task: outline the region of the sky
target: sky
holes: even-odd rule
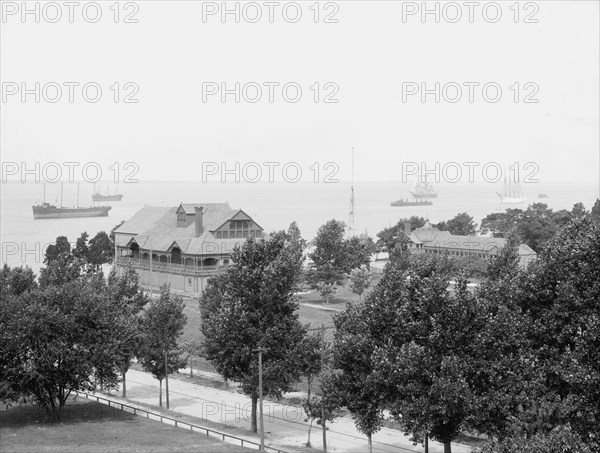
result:
[[[154,1],[81,3],[70,12],[66,2],[25,2],[31,13],[22,15],[22,2],[2,2],[0,76],[2,87],[0,138],[3,179],[23,178],[23,171],[56,162],[66,171],[65,161],[78,163],[74,179],[82,179],[81,167],[94,162],[104,177],[114,176],[115,162],[122,180],[128,172],[143,180],[216,180],[239,177],[262,182],[333,177],[347,182],[352,174],[352,147],[355,151],[354,179],[362,181],[394,181],[408,178],[417,164],[443,178],[469,178],[468,162],[477,181],[487,177],[480,169],[517,167],[522,175],[533,174],[541,181],[594,182],[600,180],[599,99],[599,1],[478,2],[471,11],[468,2],[339,1],[335,2],[246,2]],[[240,13],[221,14],[224,7]],[[438,13],[422,14],[424,7]]]

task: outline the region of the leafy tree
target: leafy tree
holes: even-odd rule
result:
[[[290,224],[290,225],[286,234],[286,238],[292,247],[296,248],[298,252],[302,254],[302,262],[304,262],[305,257],[304,252],[307,247],[307,241],[302,238],[300,230],[295,221]],[[301,265],[296,274],[296,282],[298,285],[302,282],[305,277],[303,269]]]
[[[350,273],[349,285],[351,290],[356,294],[358,294],[360,298],[364,292],[370,285],[372,281],[372,275],[368,268],[364,265],[360,267],[353,269]]]
[[[322,424],[323,411],[325,408],[326,416],[326,420],[333,420],[333,413],[326,408],[323,404],[322,398],[312,395],[312,386],[315,379],[324,371],[323,367],[329,360],[329,356],[325,342],[324,335],[324,329],[319,329],[318,334],[306,335],[300,344],[298,349],[297,354],[301,362],[301,374],[307,379],[307,397],[302,399],[301,405],[307,417],[305,421],[309,421],[308,439],[305,445],[310,448],[311,444],[310,437],[313,423]]]
[[[302,264],[302,252],[287,240],[284,232],[273,234],[269,239],[249,240],[233,251],[231,264],[224,273],[211,279],[202,297],[200,304],[202,320],[201,330],[204,337],[204,355],[224,378],[240,382],[240,391],[252,399],[252,432],[257,431],[256,414],[258,395],[258,358],[255,350],[259,347],[267,348],[267,352],[263,354],[263,393],[268,396],[279,397],[285,392],[290,391],[294,382],[298,380],[302,370],[296,352],[305,334],[305,329],[298,320],[297,305],[294,295],[296,284],[296,275]]]
[[[368,243],[364,242],[360,238],[355,236],[345,241],[344,246],[346,256],[344,262],[343,270],[346,275],[353,269],[363,266],[368,268],[370,265],[371,252]]]
[[[109,237],[104,231],[99,231],[89,242],[89,251],[87,260],[90,265],[97,266],[112,262],[114,255],[114,242],[111,241]]]
[[[600,199],[597,199],[594,204],[591,210],[591,217],[593,221],[597,224],[600,224]]]
[[[74,257],[83,259],[87,262],[89,249],[88,244],[88,238],[89,236],[87,232],[83,232],[79,238],[77,239],[75,247],[72,251]]]
[[[315,265],[315,272],[314,283],[321,281],[331,284],[341,284],[345,272],[348,267],[347,261],[348,257],[344,241],[345,230],[345,226],[344,222],[334,220],[330,220],[319,228],[317,235],[313,242],[315,249],[313,253],[309,256],[313,261]]]
[[[482,220],[481,229],[482,234],[492,233],[496,237],[506,237],[511,233],[517,233],[523,242],[539,253],[548,241],[556,235],[559,229],[565,226],[573,219],[583,217],[589,214],[582,203],[576,203],[571,211],[563,210],[555,212],[543,203],[533,203],[524,211],[520,209],[507,209],[505,213],[491,213]]]
[[[553,238],[530,269],[529,277],[516,288],[515,297],[520,309],[531,318],[531,327],[527,332],[536,353],[539,389],[536,399],[547,406],[547,415],[544,419],[545,425],[536,424],[537,429],[545,429],[567,423],[586,441],[600,438],[600,313],[599,309],[600,291],[600,229],[588,216],[575,218]],[[541,418],[534,405],[528,415],[526,410],[521,418],[525,419],[529,415],[530,424]]]
[[[141,323],[142,335],[142,344],[139,358],[144,369],[152,373],[155,378],[159,380],[160,387],[159,392],[159,404],[162,408],[162,380],[166,379],[167,410],[169,406],[168,375],[185,366],[186,362],[182,357],[182,349],[178,344],[178,340],[182,334],[188,317],[184,314],[185,304],[180,296],[173,295],[168,284],[164,284],[160,289],[160,294],[159,298],[151,301],[149,306],[143,315]]]
[[[96,379],[100,379],[107,388],[116,387],[118,380],[120,348],[124,338],[129,335],[129,327],[118,308],[108,298],[102,277],[93,275],[70,280],[60,285],[49,285],[33,291],[27,291],[18,296],[1,297],[0,302],[0,340],[3,365],[0,369],[0,398],[4,400],[35,400],[46,409],[47,415],[56,421],[60,420],[66,400],[72,391],[94,391]]]
[[[454,235],[459,235],[470,236],[475,235],[477,230],[477,226],[472,216],[469,215],[465,212],[458,214],[453,218],[448,221],[444,221],[437,224],[436,228],[443,231],[448,231]]]
[[[46,267],[41,268],[38,280],[39,285],[43,288],[51,286],[62,285],[79,278],[83,273],[85,266],[85,261],[80,258],[76,258],[70,253],[62,252],[55,255],[47,261]]]
[[[357,236],[361,244],[365,247],[369,254],[370,256],[378,251],[378,248],[373,238],[364,233]]]
[[[377,246],[380,250],[385,249],[390,252],[395,248],[397,244],[406,242],[407,238],[405,231],[405,224],[410,224],[411,231],[417,228],[423,227],[427,221],[425,218],[416,216],[411,216],[413,217],[400,219],[396,225],[386,228],[377,234],[378,239],[376,243]]]
[[[112,268],[108,278],[107,290],[111,301],[117,306],[121,308],[124,317],[127,317],[130,324],[129,335],[123,342],[120,349],[121,356],[122,396],[126,398],[126,374],[134,358],[139,355],[142,345],[143,339],[138,314],[149,301],[147,294],[144,294],[140,287],[138,273],[131,267],[126,267],[121,276],[118,276],[115,268]]]
[[[318,285],[318,289],[321,296],[323,300],[323,303],[328,303],[337,293],[337,286],[331,283],[321,282]]]
[[[383,426],[383,407],[379,387],[372,377],[373,370],[372,355],[376,342],[368,330],[369,326],[365,323],[364,312],[361,306],[350,304],[347,309],[334,317],[334,324],[336,328],[332,354],[332,368],[337,371],[325,378],[325,396],[336,401],[338,405],[346,407],[351,413],[358,430],[366,435],[369,443],[369,451],[372,451],[371,436]]]
[[[476,453],[592,453],[600,448],[599,443],[589,444],[583,441],[579,435],[571,429],[570,425],[563,425],[555,428],[548,433],[539,433],[529,437],[525,432],[517,432],[505,438],[501,441],[492,441],[482,448],[476,450]]]
[[[37,284],[35,275],[31,269],[27,266],[23,267],[23,266],[11,268],[5,263],[3,267],[0,271],[0,288],[2,296],[14,295],[17,296],[27,291],[33,290],[37,288]]]
[[[71,246],[66,236],[60,236],[56,238],[56,243],[48,246],[46,250],[45,255],[44,263],[49,264],[60,256],[71,255]]]

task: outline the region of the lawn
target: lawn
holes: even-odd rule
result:
[[[252,450],[221,442],[200,433],[195,433],[154,421],[94,402],[79,398],[75,402],[72,398],[66,405],[62,423],[50,423],[46,421],[45,411],[36,406],[15,406],[11,408],[0,407],[0,452],[66,452],[89,453],[118,451],[123,453],[136,452],[184,452],[237,453],[248,452]]]

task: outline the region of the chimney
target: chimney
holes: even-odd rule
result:
[[[411,232],[411,223],[409,221],[405,221],[404,224],[404,231],[406,234],[406,235],[410,236]]]
[[[203,231],[203,207],[194,207],[195,211],[195,237],[199,237],[202,235]]]

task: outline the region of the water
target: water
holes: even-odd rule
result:
[[[146,204],[151,205],[176,206],[181,202],[229,202],[232,208],[241,208],[258,222],[267,232],[287,228],[292,221],[296,221],[305,239],[312,239],[321,225],[333,218],[348,222],[350,191],[350,183],[325,184],[303,183],[246,184],[174,181],[170,182],[142,182],[134,184],[121,184],[118,191],[124,195],[122,202],[106,202],[113,207],[108,217],[69,219],[33,219],[31,206],[42,197],[42,184],[2,183],[0,201],[1,221],[2,262],[11,266],[28,265],[37,272],[42,264],[45,246],[63,234],[72,242],[85,230],[92,237],[99,231],[109,231],[122,220],[127,220]],[[485,184],[436,184],[439,195],[432,206],[408,207],[391,207],[390,202],[400,198],[408,198],[410,185],[393,182],[355,182],[355,230],[360,233],[366,232],[373,237],[384,228],[396,224],[399,218],[417,215],[429,218],[431,222],[446,220],[461,212],[468,212],[478,223],[489,213],[502,211],[508,207],[526,208],[528,204],[539,201],[547,204],[553,209],[570,209],[575,202],[583,202],[589,210],[599,195],[598,184],[582,183],[541,183],[525,185],[526,203],[519,205],[501,205],[495,191],[501,189],[500,185]],[[76,205],[77,184],[64,184],[64,206]],[[91,205],[92,184],[80,184],[80,206]],[[46,201],[53,202],[60,198],[60,184],[47,184]],[[537,193],[546,193],[550,198],[538,200]]]

